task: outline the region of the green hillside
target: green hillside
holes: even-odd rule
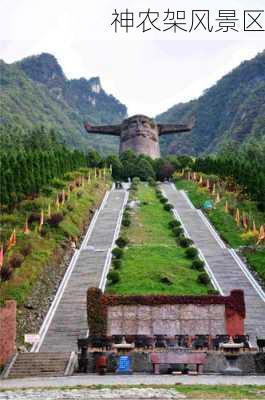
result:
[[[247,141],[251,138],[259,138],[265,135],[265,50],[252,60],[244,62],[238,67],[218,81],[214,86],[204,92],[202,96],[196,100],[185,103],[175,105],[167,111],[157,116],[158,122],[185,122],[193,120],[195,124],[191,133],[171,136],[165,136],[162,140],[162,150],[171,153],[184,153],[197,155],[199,154],[215,152],[226,142],[231,140],[240,143]]]
[[[14,125],[20,127],[22,134],[37,125],[43,125],[54,128],[57,133],[66,144],[72,147],[83,149],[93,147],[102,152],[110,152],[117,151],[117,140],[102,136],[89,136],[83,126],[83,121],[87,120],[93,123],[115,123],[122,120],[127,114],[127,108],[111,95],[107,94],[101,87],[99,78],[67,80],[55,57],[45,53],[38,56],[30,57],[13,64],[7,64],[0,60],[0,91],[1,111],[0,118],[1,132],[5,132],[4,127],[12,125],[6,129],[7,133],[13,130]],[[1,141],[5,143],[5,136]]]

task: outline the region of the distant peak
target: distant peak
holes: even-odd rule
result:
[[[89,81],[91,89],[92,92],[96,93],[100,93],[101,89],[102,91],[101,81],[100,83],[100,78],[98,77],[94,77],[89,80]]]
[[[32,80],[51,85],[52,87],[54,82],[55,83],[61,82],[66,80],[66,78],[61,67],[58,62],[55,56],[49,53],[41,53],[41,54],[28,57],[23,59],[17,63],[22,69]]]

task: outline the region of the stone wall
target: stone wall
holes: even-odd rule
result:
[[[16,302],[11,300],[6,302],[4,307],[0,307],[0,366],[4,365],[12,356],[16,350]]]
[[[203,334],[209,334],[214,336],[217,334],[240,335],[244,334],[245,305],[244,298],[244,294],[242,290],[232,290],[229,296],[212,295],[196,296],[182,296],[152,295],[142,296],[138,295],[130,296],[124,296],[103,294],[99,288],[89,288],[87,294],[87,311],[88,325],[91,335],[140,335],[157,335],[162,334],[170,336],[178,334],[190,335]]]
[[[138,334],[147,335],[167,334],[169,336],[173,336],[177,334],[183,334],[187,335],[196,334],[208,334],[213,335],[226,333],[225,312],[225,304],[198,305],[190,304],[176,304],[172,305],[164,304],[166,305],[154,306],[137,305],[135,306],[128,305],[108,306],[107,327],[107,335],[121,334],[132,335]]]

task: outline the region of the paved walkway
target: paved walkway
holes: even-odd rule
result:
[[[162,184],[161,187],[168,199],[175,209],[175,215],[181,219],[184,228],[189,237],[193,240],[197,248],[200,249],[202,256],[206,262],[206,266],[216,286],[224,295],[228,295],[232,289],[244,289],[246,308],[245,333],[250,335],[250,341],[254,344],[256,336],[264,337],[265,331],[265,295],[245,266],[233,250],[227,248],[218,235],[213,229],[209,222],[201,212],[195,209],[183,191],[176,190],[174,186],[170,184]]]
[[[65,286],[61,293],[61,297],[58,301],[58,305],[50,315],[50,324],[45,323],[47,332],[44,331],[43,338],[37,351],[44,352],[56,352],[77,351],[77,339],[81,332],[85,333],[87,329],[86,302],[86,294],[88,287],[104,287],[107,270],[107,265],[110,258],[110,252],[119,230],[119,225],[126,196],[126,191],[122,190],[112,190],[104,200],[100,209],[95,216],[79,251],[77,251],[69,268],[70,272],[66,278]]]
[[[30,378],[6,380],[0,380],[0,389],[15,388],[28,388],[33,387],[37,388],[46,387],[65,387],[96,385],[136,385],[140,384],[153,385],[159,385],[164,384],[172,385],[178,383],[186,385],[200,384],[211,385],[265,385],[265,381],[264,376],[257,376],[253,375],[243,376],[206,375],[191,376],[187,375],[178,376],[170,375],[135,374],[131,375],[113,375],[109,374],[102,376],[95,374],[79,374],[79,375],[63,377],[55,377],[49,378],[45,377],[39,378]]]

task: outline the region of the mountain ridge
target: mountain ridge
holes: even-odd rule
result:
[[[229,73],[216,82],[216,84],[206,90],[199,98],[186,103],[180,103],[175,105],[163,113],[155,117],[158,122],[173,122],[177,121],[186,123],[190,120],[194,120],[195,124],[191,133],[163,138],[161,144],[162,150],[169,149],[169,153],[186,153],[195,155],[215,152],[219,150],[225,142],[232,140],[240,144],[252,137],[259,137],[265,135],[265,50],[254,58],[243,62]]]
[[[18,123],[25,131],[39,124],[43,124],[49,127],[53,127],[69,146],[81,149],[93,147],[102,152],[110,153],[118,150],[118,141],[110,138],[97,135],[92,137],[88,135],[83,126],[83,121],[87,120],[94,124],[117,123],[123,120],[127,115],[127,108],[112,95],[107,94],[102,87],[99,77],[72,79],[67,79],[56,58],[48,53],[41,53],[40,55],[27,57],[14,63],[8,64],[1,60],[0,65],[1,107],[0,125]]]

